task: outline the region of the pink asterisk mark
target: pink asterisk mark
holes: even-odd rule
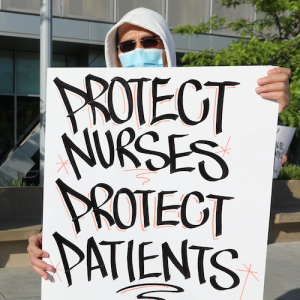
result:
[[[62,166],[58,169],[57,174],[64,166],[64,168],[66,172],[68,176],[69,174],[67,170],[66,165],[70,165],[70,162],[69,164],[67,159],[64,163],[60,155],[58,155],[61,161],[62,162],[58,162],[55,164],[61,164]]]
[[[259,273],[257,272],[251,271],[252,264],[251,263],[248,269],[247,267],[244,263],[243,266],[247,269],[245,270],[236,269],[239,271],[247,272],[247,274],[243,288],[242,293],[240,299],[241,300],[243,295],[244,291],[249,275],[250,274],[258,281],[260,280],[253,274],[255,273]]]
[[[57,271],[64,271],[60,269],[58,269],[58,267],[60,263],[60,261],[57,265],[55,269],[53,262],[52,264],[52,262],[50,258],[49,259],[53,268],[54,269],[53,274],[50,281],[53,282],[54,276],[56,273],[58,277],[61,282],[62,282],[62,281]]]
[[[221,146],[219,147],[223,149],[222,150],[215,153],[223,153],[223,156],[222,157],[226,156],[225,155],[225,153],[230,154],[228,151],[232,149],[231,148],[227,148],[230,140],[231,138],[230,136],[226,145],[225,149],[222,147]]]

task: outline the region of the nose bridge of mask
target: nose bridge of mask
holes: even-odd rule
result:
[[[132,51],[125,53],[120,53],[119,56],[121,62],[124,68],[125,67],[163,67],[163,62],[162,55],[163,51],[164,50],[155,48],[147,49],[141,48],[137,48]]]

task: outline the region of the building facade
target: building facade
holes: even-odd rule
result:
[[[53,0],[53,52],[52,67],[105,67],[104,52],[104,42],[106,34],[111,27],[122,18],[125,13],[137,7],[145,7],[158,12],[166,19],[170,29],[176,28],[180,24],[197,25],[199,21],[208,21],[210,15],[217,14],[230,22],[234,17],[255,20],[257,16],[253,7],[247,4],[234,8],[220,8],[220,1],[212,0],[59,0]],[[39,52],[40,44],[40,0],[0,0],[0,167],[7,158],[9,153],[21,145],[24,140],[39,123],[39,100],[40,56]],[[206,35],[190,36],[174,35],[177,56],[179,65],[182,54],[191,51],[197,51],[212,47],[216,50],[224,48],[236,38],[235,34],[225,29],[217,32],[213,31]],[[33,169],[38,170],[38,150],[33,159],[36,163]]]

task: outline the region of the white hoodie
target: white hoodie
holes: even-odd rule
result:
[[[163,42],[165,49],[168,65],[168,67],[176,67],[176,63],[175,46],[171,33],[165,20],[161,15],[156,12],[149,9],[143,8],[138,8],[129,12],[115,25],[111,29],[106,35],[105,44],[105,58],[107,67],[118,67],[116,44],[115,46],[117,28],[125,23],[129,23],[143,28],[149,30],[153,32],[159,36]]]

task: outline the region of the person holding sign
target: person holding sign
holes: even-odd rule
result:
[[[107,67],[176,67],[176,62],[175,47],[173,39],[165,19],[157,13],[151,10],[144,8],[139,8],[129,12],[108,32],[105,42],[105,55]],[[289,94],[288,80],[291,74],[290,70],[286,68],[274,68],[269,71],[267,76],[257,80],[259,87],[256,88],[256,92],[266,99],[270,99],[279,103],[279,113],[289,106],[290,92]],[[47,281],[48,275],[46,271],[53,272],[53,267],[40,259],[49,257],[48,253],[41,249],[42,245],[42,232],[37,235],[30,236],[28,250],[33,270],[43,277]]]

